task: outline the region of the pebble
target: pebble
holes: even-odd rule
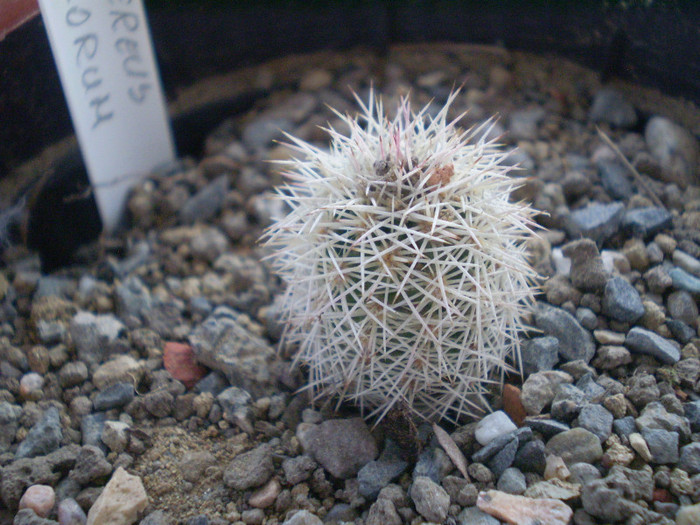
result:
[[[559,360],[558,354],[559,350],[559,342],[557,338],[552,336],[546,336],[542,337],[536,337],[525,342],[521,349],[521,356],[523,367],[523,373],[528,376],[534,373],[546,370],[551,370],[555,367]]]
[[[333,419],[325,421],[319,425],[301,424],[297,427],[297,436],[305,452],[309,454],[329,472],[334,478],[345,479],[355,476],[363,466],[377,457],[378,452],[376,443],[363,419],[359,418],[351,418],[349,419]]]
[[[128,431],[130,428],[129,424],[119,421],[106,421],[101,434],[101,441],[113,452],[120,453],[126,449],[128,442]]]
[[[484,417],[477,425],[475,431],[475,439],[482,445],[486,445],[491,441],[500,436],[510,433],[517,429],[515,425],[505,412],[498,410]]]
[[[582,390],[575,386],[570,384],[561,384],[556,387],[555,396],[552,402],[550,413],[551,417],[558,421],[562,421],[568,423],[575,419],[586,402],[586,395]]]
[[[269,480],[274,472],[274,467],[271,447],[266,444],[262,444],[251,450],[240,454],[235,457],[224,470],[223,479],[225,485],[236,490],[245,490],[261,486]]]
[[[381,499],[374,502],[370,507],[368,515],[365,521],[365,525],[402,525],[403,521],[397,512],[394,503],[386,499]]]
[[[595,346],[591,334],[581,326],[574,316],[562,309],[544,305],[540,305],[535,312],[534,318],[536,326],[546,334],[555,337],[559,340],[559,355],[565,361],[582,360],[587,363],[591,360],[595,352]]]
[[[564,383],[571,383],[574,379],[568,374],[561,371],[546,371],[533,374],[528,377],[522,387],[521,400],[524,407],[528,414],[533,415],[539,414],[551,403],[554,398],[557,385]]]
[[[614,276],[608,280],[605,285],[602,305],[603,313],[616,320],[622,322],[633,323],[639,319],[644,315],[645,311],[642,301],[637,291],[627,280],[620,276]]]
[[[179,220],[183,224],[193,224],[198,221],[203,222],[208,220],[215,216],[221,209],[225,202],[226,196],[229,191],[229,179],[227,175],[221,175],[209,183],[189,198],[187,200],[178,211]]]
[[[635,420],[637,427],[641,433],[646,429],[661,429],[678,433],[683,442],[689,441],[690,435],[690,428],[688,420],[683,416],[667,411],[662,402],[651,402],[646,405],[639,416]]]
[[[253,492],[249,498],[248,502],[252,507],[264,509],[272,505],[281,491],[281,486],[279,482],[276,478],[273,478],[260,488]]]
[[[618,521],[640,513],[642,509],[635,501],[642,499],[651,501],[654,484],[651,473],[651,468],[647,467],[639,470],[635,470],[625,467],[613,466],[605,478],[591,480],[584,483],[582,489],[582,501],[584,510],[591,515],[607,521]]]
[[[508,494],[494,490],[480,492],[477,502],[477,508],[501,520],[511,523],[538,523],[542,525],[568,525],[573,515],[572,509],[562,501],[551,499],[537,499]]]
[[[622,221],[622,229],[631,235],[647,239],[664,230],[672,228],[672,216],[669,211],[664,208],[654,207],[645,207],[627,210],[624,215]]]
[[[666,339],[651,331],[638,327],[633,327],[628,333],[625,340],[625,346],[633,352],[643,354],[650,355],[658,359],[662,363],[669,364],[677,363],[680,359],[680,349],[674,341]]]
[[[60,525],[85,525],[87,518],[85,513],[75,499],[71,498],[67,498],[60,501],[58,505],[58,521]]]
[[[596,92],[589,111],[588,117],[591,122],[604,122],[616,127],[623,128],[630,128],[635,126],[637,122],[637,117],[636,112],[632,104],[617,90],[610,88],[602,88]]]
[[[60,369],[58,374],[60,383],[62,387],[67,388],[81,384],[87,380],[88,376],[88,369],[85,363],[81,361],[77,361],[75,362],[68,362]]]
[[[700,503],[693,505],[689,505],[680,507],[676,515],[675,521],[675,525],[697,525],[700,521]]]
[[[700,277],[700,260],[697,259],[680,250],[675,249],[672,253],[672,259],[673,263],[679,267],[687,272],[696,276]]]
[[[42,398],[43,396],[44,378],[39,374],[34,372],[30,372],[22,376],[19,382],[19,393],[22,398],[28,400],[36,401]]]
[[[658,464],[673,464],[677,463],[679,459],[678,444],[678,432],[671,432],[661,429],[644,429],[641,433],[646,443],[651,455],[651,462]]]
[[[323,525],[322,520],[315,515],[310,512],[306,510],[297,510],[283,522],[283,525]]]
[[[113,385],[97,393],[93,401],[95,411],[104,411],[125,406],[132,401],[135,395],[135,391],[133,383],[127,382],[113,384]]]
[[[115,384],[124,382],[134,384],[139,382],[143,374],[142,365],[132,357],[128,355],[121,355],[99,366],[95,371],[92,378],[93,383],[98,390],[103,390]]]
[[[684,404],[683,407],[685,417],[689,420],[690,429],[694,432],[700,432],[700,400],[696,400]]]
[[[85,415],[81,420],[81,426],[82,444],[85,445],[101,446],[101,435],[106,421],[106,417],[105,413],[99,412]]]
[[[500,521],[481,510],[475,506],[471,506],[463,509],[457,517],[457,521],[458,525],[500,525]]]
[[[699,148],[697,140],[688,132],[667,118],[660,116],[654,116],[647,123],[645,130],[645,139],[652,155],[661,165],[664,175],[664,179],[670,182],[674,182],[684,187],[697,179],[695,174],[699,155]]]
[[[686,291],[697,296],[700,294],[700,278],[693,275],[680,268],[674,268],[669,271],[669,275],[672,280],[673,286],[677,289]]]
[[[578,290],[595,292],[603,289],[608,279],[608,273],[605,268],[596,243],[590,239],[584,238],[570,242],[562,247],[562,251],[564,255],[571,259],[571,263],[570,278],[572,283]]]
[[[447,518],[450,502],[449,496],[445,490],[428,477],[420,476],[414,479],[410,491],[410,495],[419,514],[429,521],[437,523],[441,523]]]
[[[19,502],[19,509],[31,509],[40,517],[46,518],[53,508],[55,503],[55,493],[53,488],[48,485],[30,485],[22,496]]]
[[[592,480],[599,479],[602,477],[600,471],[593,465],[586,463],[575,463],[569,466],[569,473],[570,471],[569,482],[576,483],[582,485]]]
[[[571,238],[574,239],[581,236],[589,238],[596,242],[599,246],[612,236],[616,234],[619,229],[624,213],[624,204],[617,202],[609,204],[593,203],[584,208],[573,211],[568,215],[565,225]]]
[[[111,478],[89,511],[86,525],[131,525],[137,521],[140,513],[148,506],[148,498],[140,477],[128,474],[122,467],[118,467],[114,472]]]
[[[358,472],[357,477],[359,484],[359,493],[366,498],[373,499],[378,495],[382,488],[386,486],[401,475],[408,467],[408,462],[404,461],[400,456],[400,450],[391,442],[389,442],[378,459],[369,462],[362,467]]]
[[[110,344],[115,341],[126,328],[122,322],[111,314],[96,315],[86,311],[80,311],[70,320],[70,332],[73,343],[77,350],[79,359],[86,363],[95,365],[103,361]]]
[[[85,486],[91,482],[97,481],[112,474],[112,465],[106,460],[105,455],[101,448],[93,445],[84,445],[80,450],[75,461],[75,465],[68,476],[73,480]]]
[[[633,195],[634,187],[629,177],[627,168],[615,161],[602,160],[597,163],[601,180],[601,184],[608,194],[615,200],[627,200]]]
[[[673,292],[668,296],[666,302],[669,315],[674,319],[681,321],[686,324],[692,326],[697,323],[698,315],[698,306],[690,294],[686,291],[681,290]]]
[[[164,345],[163,354],[163,365],[173,378],[183,383],[188,389],[192,387],[206,375],[207,370],[196,362],[193,349],[190,345],[181,343],[172,342],[168,342]]]
[[[678,464],[679,468],[683,469],[690,475],[700,474],[700,443],[695,442],[686,445],[681,448],[680,456]]]
[[[525,475],[517,468],[509,467],[502,472],[497,484],[497,490],[510,494],[520,495],[524,493],[527,487]]]
[[[603,452],[600,440],[595,434],[583,428],[578,427],[558,434],[552,437],[546,444],[545,449],[547,453],[556,455],[561,457],[567,465],[582,462],[594,463],[602,457]]]
[[[578,417],[578,425],[582,428],[588,430],[598,437],[602,443],[612,434],[612,426],[614,418],[610,412],[602,406],[597,404],[586,404],[581,410]]]
[[[616,346],[607,345],[599,347],[596,353],[596,356],[592,362],[595,367],[602,370],[611,370],[632,363],[632,358],[631,354],[624,346]]]
[[[58,409],[53,407],[46,409],[39,421],[30,429],[25,438],[20,444],[16,452],[16,458],[30,458],[47,454],[58,449],[63,437]]]
[[[543,441],[536,439],[526,443],[519,449],[513,462],[513,466],[523,472],[529,472],[541,474],[546,467],[546,462],[545,445]]]

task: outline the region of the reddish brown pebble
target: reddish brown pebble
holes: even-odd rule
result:
[[[503,409],[509,416],[514,423],[519,427],[522,425],[527,414],[525,408],[524,408],[520,398],[521,392],[520,388],[510,384],[505,384],[503,391]]]
[[[55,501],[55,493],[53,487],[46,485],[33,485],[28,487],[19,502],[19,509],[29,508],[33,510],[37,516],[42,517],[42,518],[48,516],[54,505]]]
[[[207,369],[197,363],[191,346],[187,344],[174,342],[167,342],[164,347],[163,358],[164,367],[171,375],[175,379],[180,381],[189,389],[207,374]]]
[[[671,494],[667,489],[661,488],[655,488],[653,492],[653,496],[652,500],[660,502],[669,503],[673,502],[673,498]]]

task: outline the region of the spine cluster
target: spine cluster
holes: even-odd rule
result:
[[[387,118],[381,103],[372,93],[357,117],[342,116],[350,131],[346,137],[330,128],[331,146],[327,151],[290,137],[298,158],[285,162],[288,183],[278,191],[292,211],[268,230],[266,240],[274,267],[288,284],[281,304],[287,325],[286,340],[298,346],[297,360],[309,366],[309,386],[317,395],[352,401],[371,416],[382,417],[396,404],[427,420],[452,419],[483,412],[491,383],[501,384],[505,373],[520,367],[519,331],[523,328],[523,315],[533,302],[533,271],[527,263],[524,242],[532,232],[531,208],[508,200],[518,181],[506,175],[510,168],[502,165],[505,154],[483,138],[488,123],[478,129],[464,131],[446,117],[455,93],[435,117],[428,116],[427,109],[412,113],[408,98],[402,99],[395,118]]]

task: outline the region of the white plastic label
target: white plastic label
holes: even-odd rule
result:
[[[112,232],[121,218],[128,190],[156,166],[175,160],[174,145],[142,0],[38,0],[85,164],[89,174],[105,229]]]

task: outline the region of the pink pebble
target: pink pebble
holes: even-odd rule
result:
[[[43,485],[31,485],[25,492],[21,498],[19,504],[19,509],[29,508],[33,510],[39,517],[47,517],[54,505],[55,501],[55,494],[54,490],[51,486]]]
[[[58,519],[59,525],[85,525],[87,518],[85,513],[78,503],[73,499],[68,498],[61,501],[58,506]]]

